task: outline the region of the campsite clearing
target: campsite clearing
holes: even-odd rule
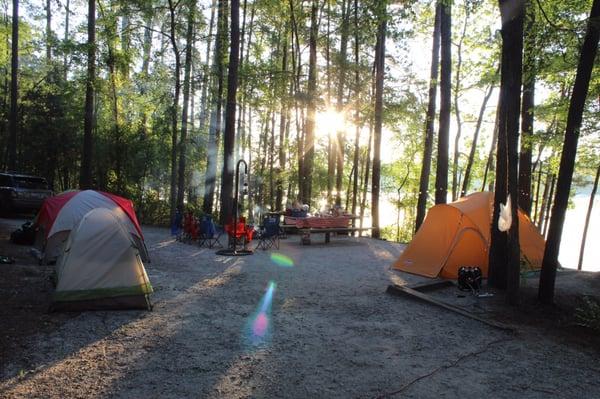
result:
[[[166,398],[207,397],[328,397],[456,397],[469,398],[600,397],[600,341],[594,334],[565,325],[562,310],[544,311],[526,303],[527,314],[506,311],[499,296],[483,299],[457,297],[455,287],[432,292],[435,297],[514,326],[519,333],[509,334],[427,304],[385,294],[388,284],[415,283],[426,279],[388,269],[403,250],[403,245],[368,239],[342,239],[306,247],[294,239],[282,240],[279,251],[258,251],[252,256],[237,258],[218,257],[213,250],[175,242],[164,228],[143,228],[152,263],[145,265],[155,292],[152,296],[154,311],[110,311],[46,314],[52,290],[49,266],[39,266],[27,254],[28,248],[6,243],[8,233],[23,221],[0,220],[0,250],[18,260],[15,265],[0,265],[2,276],[0,280],[0,398],[135,397]],[[600,277],[590,273],[565,273],[558,278],[558,293],[566,282],[580,289],[598,292]],[[534,280],[527,281],[525,295],[534,289]]]

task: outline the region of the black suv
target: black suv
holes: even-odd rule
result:
[[[47,182],[45,178],[9,172],[0,173],[0,210],[3,214],[18,210],[25,211],[38,211],[44,200],[54,194],[48,188]]]

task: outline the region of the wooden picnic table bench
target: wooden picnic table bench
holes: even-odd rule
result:
[[[331,233],[339,234],[359,232],[362,231],[367,231],[373,229],[370,227],[350,227],[322,228],[299,228],[295,225],[291,225],[283,225],[281,226],[284,231],[291,230],[297,230],[301,235],[301,243],[304,245],[311,245],[310,235],[313,233],[317,233],[325,234],[325,244],[330,242]]]

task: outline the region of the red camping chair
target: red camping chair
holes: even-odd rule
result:
[[[229,223],[224,226],[224,231],[229,235],[230,246],[232,246],[233,239],[235,234],[236,241],[243,241],[244,246],[245,246],[252,241],[254,233],[253,227],[246,225],[246,221],[244,217],[240,217],[234,229],[233,223]]]

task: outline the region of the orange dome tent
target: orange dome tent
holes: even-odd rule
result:
[[[493,192],[479,192],[464,197],[453,203],[436,205],[429,210],[426,218],[411,242],[393,265],[394,269],[433,278],[440,276],[444,278],[457,279],[460,266],[479,266],[485,278],[488,273],[488,254],[493,208]],[[521,255],[532,269],[541,269],[545,243],[543,237],[525,214],[519,209],[519,232]]]

